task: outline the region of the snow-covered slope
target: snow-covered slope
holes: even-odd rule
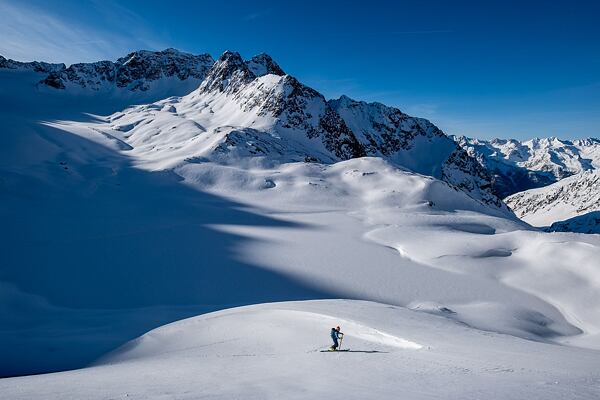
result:
[[[132,381],[132,393],[141,396],[214,397],[268,397],[293,392],[297,376],[305,387],[314,381],[330,383],[322,371],[338,370],[331,360],[349,361],[340,354],[306,353],[326,345],[332,318],[344,325],[351,347],[390,353],[354,353],[353,374],[335,391],[309,392],[307,397],[363,397],[373,388],[359,375],[370,369],[380,398],[403,392],[431,398],[444,397],[451,387],[457,398],[481,397],[493,383],[501,397],[548,397],[548,382],[556,382],[551,390],[587,398],[597,390],[597,350],[600,346],[600,319],[598,278],[599,236],[540,232],[473,194],[487,191],[469,171],[469,159],[463,159],[431,125],[380,105],[350,102],[343,108],[292,78],[264,55],[246,61],[229,52],[210,68],[202,84],[190,93],[139,104],[141,97],[171,90],[166,78],[147,91],[112,88],[110,93],[67,86],[64,90],[37,84],[41,72],[1,69],[0,218],[3,222],[0,264],[0,376],[80,368],[144,333],[173,321],[231,307],[291,300],[340,299],[369,300],[380,304],[345,301],[290,304],[296,312],[290,318],[274,304],[204,316],[190,323],[182,322],[144,336],[98,366],[65,373],[0,381],[1,391],[13,397],[82,398],[128,396],[120,390]],[[474,183],[471,190],[459,190],[455,181],[447,182],[448,168]],[[397,370],[415,374],[411,383],[397,379]],[[300,353],[283,347],[295,334]],[[303,374],[279,366],[304,365]],[[377,145],[367,149],[366,134],[372,135]],[[384,124],[379,138],[370,127]],[[233,385],[228,372],[244,385]],[[294,335],[278,327],[292,327]],[[405,348],[409,342],[423,347]]]
[[[570,227],[576,228],[575,232],[582,232],[591,233],[599,230],[600,226],[595,226],[595,219],[590,216],[584,218],[584,215],[594,212],[600,211],[600,170],[583,172],[563,179],[551,185],[514,194],[505,199],[506,202],[520,218],[535,226],[553,226],[550,230],[565,230]],[[581,217],[571,223],[557,223],[561,221],[569,220],[576,217]],[[556,221],[557,225],[553,225]]]
[[[569,141],[552,138],[534,139],[522,142],[512,139],[496,139],[488,141],[463,137],[455,137],[456,142],[493,174],[496,181],[495,189],[500,198],[529,189],[545,186],[571,175],[600,168],[600,140],[592,138]]]
[[[478,328],[539,340],[559,340],[595,347],[600,321],[597,308],[586,306],[600,294],[598,283],[590,279],[598,271],[594,260],[600,256],[600,242],[592,238],[555,236],[528,230],[525,226],[476,201],[439,180],[398,169],[378,158],[354,159],[331,165],[312,163],[293,163],[274,168],[206,162],[184,163],[167,172],[145,172],[134,165],[138,161],[125,156],[132,150],[104,147],[79,136],[45,126],[39,129],[63,151],[48,158],[48,165],[4,174],[2,218],[9,233],[3,241],[2,268],[3,321],[9,321],[0,332],[3,355],[3,374],[31,372],[79,367],[151,328],[187,316],[236,305],[295,299],[338,298],[366,299],[444,315]]]
[[[397,109],[378,103],[368,103],[353,100],[343,95],[340,99],[328,101],[333,109],[341,115],[347,125],[354,133],[368,155],[382,157],[397,165],[408,168],[413,171],[441,179],[464,191],[476,199],[503,208],[501,202],[494,196],[491,175],[479,163],[428,120],[409,116]]]
[[[532,342],[508,336],[478,331],[442,317],[376,303],[343,300],[265,304],[222,311],[176,322],[151,331],[108,356],[92,367],[76,371],[0,380],[0,392],[11,400],[68,398],[87,399],[130,398],[153,399],[176,398],[247,399],[396,399],[400,397],[408,399],[548,399],[552,398],[593,399],[599,395],[598,352],[583,349]],[[342,345],[348,352],[319,352],[328,346],[328,330],[339,323],[345,333]]]

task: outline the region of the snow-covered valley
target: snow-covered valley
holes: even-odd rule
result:
[[[343,99],[331,104],[261,57],[242,62],[229,53],[194,91],[165,93],[170,77],[151,82],[144,92],[110,88],[111,96],[75,95],[36,85],[43,75],[36,71],[1,71],[0,113],[4,146],[0,149],[0,216],[3,222],[0,280],[0,331],[1,375],[6,376],[75,369],[58,373],[0,379],[0,394],[7,398],[281,398],[395,398],[402,392],[409,398],[597,398],[600,394],[600,235],[541,232],[518,219],[489,189],[488,175],[430,123],[382,106]],[[329,344],[329,328],[341,324],[348,353],[321,353]],[[389,133],[376,138],[369,122]]]

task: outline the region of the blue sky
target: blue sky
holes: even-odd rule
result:
[[[330,98],[345,94],[357,99],[380,102],[398,107],[405,112],[430,119],[449,134],[464,134],[481,138],[504,137],[526,138],[548,136],[567,138],[600,136],[600,25],[596,22],[600,11],[600,1],[423,1],[397,2],[387,1],[299,2],[233,1],[219,2],[83,0],[77,1],[0,0],[0,54],[19,60],[41,60],[67,63],[115,59],[135,49],[160,49],[171,47],[195,53],[207,52],[216,57],[226,49],[238,51],[246,58],[263,51],[272,55],[284,70]]]

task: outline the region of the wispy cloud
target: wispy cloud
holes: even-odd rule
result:
[[[124,54],[128,51],[140,48],[154,49],[160,42],[147,39],[152,35],[143,36],[127,34],[111,28],[110,23],[103,29],[81,25],[77,21],[67,20],[61,16],[52,14],[49,10],[22,4],[2,1],[0,5],[0,53],[6,57],[24,61],[35,60],[70,63],[106,59],[113,59]],[[126,17],[131,24],[128,28],[133,31],[143,29],[144,23],[139,17],[133,16],[129,13],[119,13],[121,18]],[[109,5],[100,6],[107,13],[111,12]]]
[[[271,9],[265,9],[261,10],[258,10],[258,11],[247,14],[242,17],[242,20],[247,21],[252,21],[263,17],[266,16],[271,13]]]
[[[439,106],[438,104],[430,103],[422,103],[420,104],[412,104],[406,107],[403,111],[408,114],[424,118],[431,118],[436,116],[438,112]]]

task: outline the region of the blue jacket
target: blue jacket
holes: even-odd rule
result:
[[[334,328],[332,328],[331,331],[331,338],[334,339],[334,340],[339,338],[339,334],[337,330]]]

